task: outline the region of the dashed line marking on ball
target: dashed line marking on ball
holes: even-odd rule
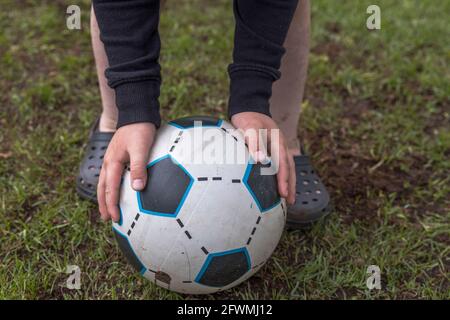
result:
[[[180,219],[178,219],[176,220],[180,227],[183,228],[184,226],[184,225]]]
[[[197,181],[207,181],[210,179],[207,177],[199,177],[198,176]],[[222,179],[222,177],[212,177],[212,179],[211,177],[212,181],[221,181]],[[239,183],[241,181],[235,181],[235,183]],[[237,180],[239,179],[234,179]]]
[[[185,233],[188,238],[188,239],[192,239],[192,237],[188,231],[186,229]]]

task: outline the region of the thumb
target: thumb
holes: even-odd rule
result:
[[[130,153],[130,161],[131,185],[134,190],[139,191],[145,188],[147,181],[147,169],[146,167],[148,159],[148,152],[144,150],[137,150]]]

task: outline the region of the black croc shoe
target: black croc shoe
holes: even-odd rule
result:
[[[328,215],[331,211],[330,197],[328,192],[312,166],[309,157],[305,155],[298,156],[294,156],[295,167],[296,171],[296,202],[292,205],[288,206],[287,213],[287,229],[301,229],[310,227],[315,222]]]
[[[101,132],[98,130],[99,120],[98,118],[97,120],[92,128],[86,148],[85,155],[80,165],[79,174],[76,183],[76,189],[81,198],[96,202],[97,202],[96,191],[100,172],[103,162],[103,158],[107,148],[113,136],[114,132]]]

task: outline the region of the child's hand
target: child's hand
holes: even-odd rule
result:
[[[290,153],[284,138],[283,134],[274,121],[268,116],[260,113],[252,112],[241,112],[232,116],[231,121],[236,128],[243,130],[251,154],[255,161],[263,161],[265,150],[277,150],[276,154],[270,154],[271,158],[278,163],[278,171],[277,175],[279,194],[286,199],[289,204],[295,203],[296,182],[295,167],[293,157]],[[259,134],[246,134],[246,131],[252,129],[258,133],[260,129],[267,129],[267,134],[268,142],[266,147]],[[279,141],[270,141],[271,135],[270,130],[279,130]],[[270,148],[272,143],[276,144]]]
[[[154,140],[156,129],[153,123],[136,123],[120,127],[115,133],[111,141],[105,154],[97,189],[97,195],[100,213],[103,220],[107,220],[111,218],[115,221],[118,221],[120,217],[118,207],[120,186],[123,169],[128,162],[130,164],[132,189],[137,190],[141,190],[146,186],[147,174],[146,167],[148,160],[150,149]]]

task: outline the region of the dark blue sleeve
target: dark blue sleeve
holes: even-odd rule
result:
[[[279,70],[282,56],[285,52],[283,44],[299,0],[234,0],[233,7],[236,22],[233,57],[233,62],[228,69],[230,79],[229,116],[246,111],[258,112],[270,116],[269,100],[272,93],[272,83],[281,77]]]
[[[159,102],[161,75],[159,62],[160,48],[160,40],[158,29],[160,4],[160,0],[93,0],[93,5],[101,34],[100,38],[104,44],[110,66],[105,73],[109,86],[114,89],[116,96],[116,103],[119,110],[119,117],[117,127],[137,122],[151,122],[158,126],[160,125]]]
[[[105,73],[109,86],[115,90],[117,104],[119,111],[118,127],[135,122],[152,122],[159,126],[161,121],[159,113],[159,99],[161,78],[159,61],[160,41],[158,30],[159,16],[159,0],[93,0],[94,9],[100,29],[101,39],[104,43],[110,66]],[[244,111],[253,111],[270,115],[269,106],[272,83],[280,77],[279,69],[284,50],[283,43],[297,5],[298,0],[235,0],[233,5],[236,22],[233,61],[229,67],[230,85],[229,116]]]

